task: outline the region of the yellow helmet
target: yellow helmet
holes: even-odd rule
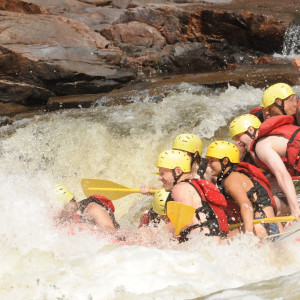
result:
[[[160,153],[157,162],[156,166],[159,168],[160,167],[170,169],[175,169],[176,167],[180,167],[184,173],[186,172],[190,172],[191,166],[190,168],[191,161],[190,157],[185,153],[183,151],[175,150],[167,150]]]
[[[291,87],[287,84],[283,83],[278,83],[271,86],[264,91],[260,105],[263,108],[265,108],[273,104],[277,98],[281,99],[285,99],[290,96],[294,94],[296,94],[295,93]]]
[[[236,139],[235,136],[242,133],[246,132],[250,126],[251,126],[256,129],[257,129],[260,127],[261,123],[259,119],[255,116],[251,114],[245,114],[238,117],[231,122],[229,126],[229,130],[231,138],[234,140]]]
[[[198,152],[201,157],[202,153],[202,140],[197,136],[193,134],[181,134],[177,136],[176,136],[175,140],[174,140],[172,149],[187,151],[187,152],[194,153],[198,151]]]
[[[213,142],[209,145],[207,150],[206,157],[211,157],[221,159],[228,157],[231,163],[239,163],[239,160],[240,154],[238,149],[237,146],[230,142],[226,141],[217,141]]]
[[[57,198],[62,201],[66,203],[67,203],[74,198],[74,196],[66,187],[61,184],[57,184],[55,187],[55,191],[57,194]]]
[[[157,190],[154,194],[153,203],[152,201],[153,210],[158,214],[162,215],[166,215],[166,211],[165,206],[166,201],[169,195],[169,192],[166,192],[164,188],[163,189]]]

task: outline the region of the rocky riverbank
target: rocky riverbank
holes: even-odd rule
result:
[[[298,0],[280,1],[239,0],[207,1],[178,1],[82,0],[1,0],[0,5],[0,111],[2,124],[12,122],[17,116],[22,117],[24,113],[33,114],[62,108],[89,107],[95,100],[108,93],[115,93],[129,86],[136,87],[133,83],[146,81],[147,77],[156,78],[156,85],[167,82],[160,77],[166,74],[172,74],[172,81],[183,80],[178,74],[198,74],[192,77],[184,76],[185,80],[196,81],[205,84],[222,84],[229,82],[236,85],[246,83],[256,86],[276,82],[279,78],[291,84],[297,84],[299,76],[288,61],[273,59],[272,53],[281,53],[285,29],[294,19],[299,17]],[[249,77],[251,67],[256,65],[256,73]],[[123,102],[121,100],[103,104],[110,105]]]

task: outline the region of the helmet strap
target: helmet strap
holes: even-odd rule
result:
[[[230,167],[231,163],[228,159],[228,162],[225,166],[224,161],[224,157],[221,161],[220,159],[222,170],[223,174],[225,170],[229,165]]]
[[[217,185],[221,186],[220,185],[220,184],[222,181],[225,174],[226,173],[224,173],[227,168],[228,167],[233,165],[229,160],[228,162],[225,166],[224,162],[224,158],[219,160],[221,164],[222,169],[217,178]]]
[[[284,114],[282,115],[286,115],[286,113],[284,109],[284,105],[285,99],[284,100],[282,99],[281,98],[282,102],[280,106],[278,103],[274,102],[274,106],[275,106],[280,109],[280,111]]]
[[[254,129],[254,133],[252,135],[248,130],[245,132],[251,139],[255,139],[256,134],[257,130],[258,129]]]
[[[181,174],[177,175],[176,174],[175,169],[172,169],[173,179],[174,177],[173,186],[177,184],[179,179],[180,179],[183,174],[183,171]]]

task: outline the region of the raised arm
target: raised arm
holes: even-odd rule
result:
[[[256,148],[256,153],[259,159],[267,165],[271,172],[276,178],[278,184],[280,188],[286,197],[291,211],[291,215],[295,217],[299,217],[300,213],[299,206],[297,201],[296,192],[292,180],[291,176],[287,170],[279,154],[283,152],[283,148],[285,148],[284,153],[286,150],[286,143],[282,139],[278,138],[275,146],[273,142],[276,142],[276,137],[271,137],[272,139],[268,141],[267,139],[258,142]]]

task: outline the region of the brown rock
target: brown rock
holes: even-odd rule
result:
[[[254,59],[254,64],[264,64],[269,63],[271,62],[271,58],[269,57],[263,56],[265,57],[262,57]]]
[[[157,29],[166,40],[168,44],[173,44],[178,41],[185,24],[189,23],[188,22],[188,18],[189,12],[182,9],[173,5],[166,5],[150,6],[143,7],[139,7],[125,11],[123,15],[120,16],[118,23],[128,23],[133,21],[137,21],[148,25]]]
[[[113,26],[112,31],[111,37],[114,42],[120,43],[124,43],[139,46],[143,46],[147,48],[160,49],[166,44],[165,38],[155,28],[150,26],[146,24],[135,21],[124,24],[117,24]]]
[[[25,105],[45,104],[50,96],[54,96],[54,93],[46,89],[32,85],[24,83],[8,81],[9,80],[0,80],[0,96],[1,102],[12,102],[20,104]]]
[[[69,108],[86,108],[90,107],[92,103],[98,99],[100,97],[104,95],[102,94],[98,95],[94,95],[74,96],[52,97],[50,97],[48,102],[47,105],[47,110],[50,111]]]
[[[278,53],[282,51],[284,35],[287,24],[271,16],[262,16],[252,15],[250,19],[249,26],[250,30],[249,30],[251,46],[254,49],[268,53],[272,54],[276,51]]]
[[[24,106],[34,109],[39,106],[44,107],[50,97],[76,93],[99,93],[118,88],[135,78],[135,73],[146,74],[160,72],[200,72],[235,68],[234,73],[238,73],[240,67],[256,64],[271,64],[275,61],[266,55],[281,51],[285,28],[295,16],[295,3],[278,0],[269,1],[253,0],[236,0],[214,3],[198,0],[174,1],[154,0],[123,0],[1,0],[0,5],[0,92],[2,104],[7,106],[14,102],[20,109]],[[239,78],[240,74],[232,81],[239,85],[246,81]],[[69,101],[68,107],[76,107],[76,100]],[[134,71],[122,74],[122,72],[132,66]],[[266,74],[274,79],[279,76]],[[12,113],[15,114],[15,107],[11,106]],[[254,85],[259,83],[252,81]]]
[[[31,108],[27,106],[22,105],[14,103],[6,103],[0,102],[0,115],[3,116],[7,116],[16,114],[22,112],[31,110]]]
[[[113,7],[125,9],[129,7],[130,6],[131,0],[112,0],[112,5]]]
[[[0,43],[7,53],[0,56],[3,66],[7,65],[7,71],[13,78],[18,78],[24,67],[19,64],[24,62],[24,58],[31,61],[32,69],[27,69],[27,81],[34,80],[36,70],[32,62],[39,65],[43,62],[47,62],[52,75],[48,74],[53,79],[60,79],[62,69],[67,70],[68,76],[73,72],[73,76],[79,73],[86,74],[86,76],[97,76],[105,78],[106,76],[113,75],[116,71],[113,66],[106,64],[111,63],[118,57],[117,62],[119,62],[121,54],[118,49],[105,49],[108,45],[108,41],[99,34],[93,31],[86,25],[75,20],[71,20],[61,16],[42,15],[38,15],[33,19],[28,15],[23,15],[20,19],[20,14],[0,11],[1,22],[0,25]],[[13,53],[19,53],[14,56],[22,56],[22,59],[15,59],[16,65],[13,65],[13,70],[9,72],[9,64],[8,58]],[[17,40],[17,43],[12,42]]]
[[[19,0],[1,0],[0,3],[0,10],[4,10],[8,11],[21,13],[28,14],[40,14],[41,12],[40,8],[36,5],[33,3],[28,2]]]

